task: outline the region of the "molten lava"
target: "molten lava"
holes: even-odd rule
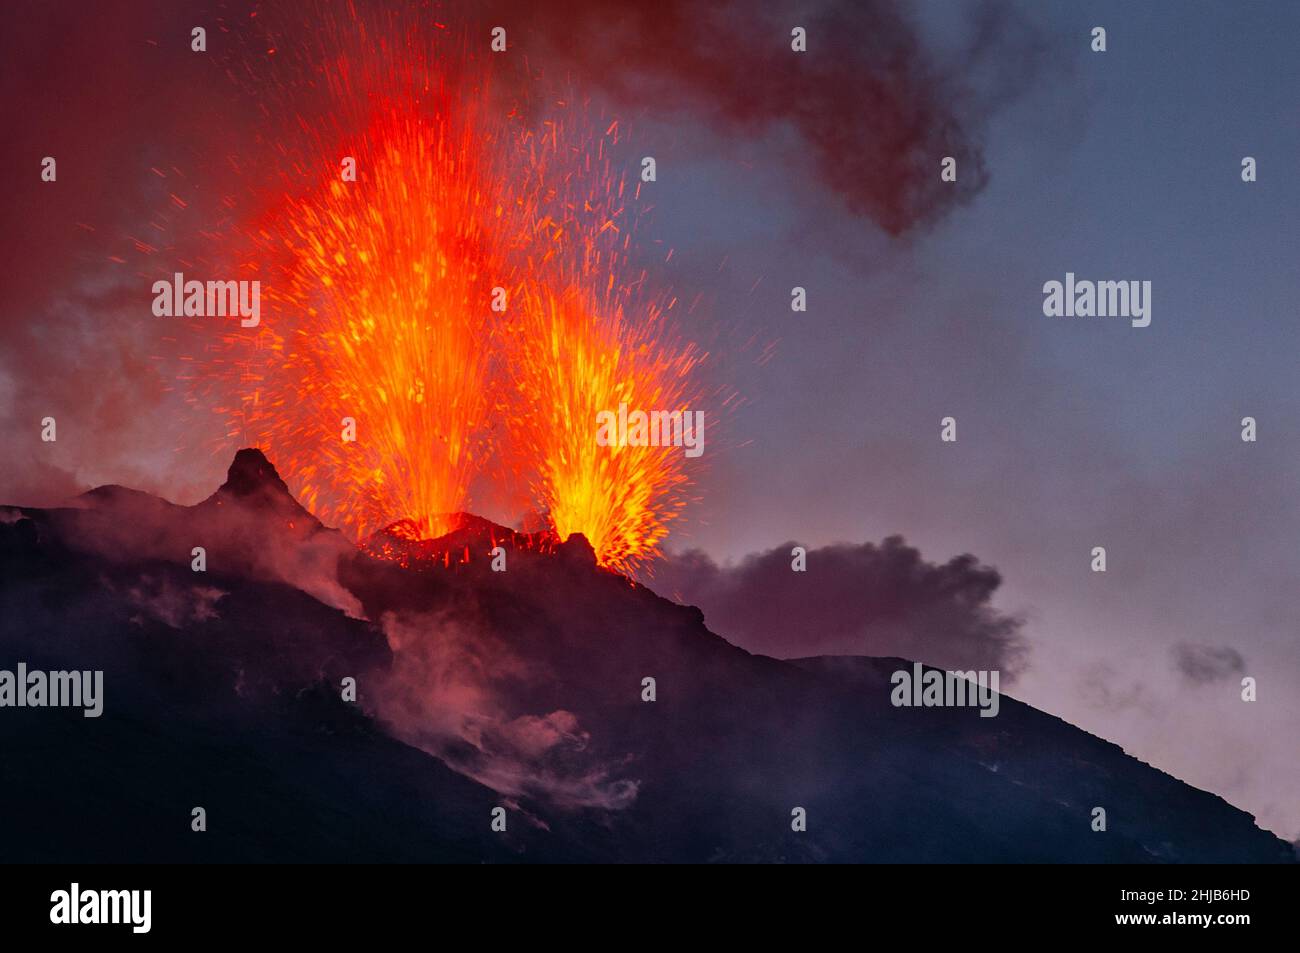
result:
[[[244,408],[244,426],[272,448],[304,502],[324,521],[341,524],[360,537],[399,517],[413,520],[427,537],[446,530],[434,517],[465,509],[470,482],[485,455],[484,432],[490,405],[488,330],[490,289],[508,272],[501,246],[500,209],[470,133],[442,117],[428,119],[390,109],[375,119],[357,161],[367,172],[355,182],[327,181],[309,194],[285,202],[269,223],[262,246],[280,271],[267,282],[271,315],[266,373]],[[356,440],[343,439],[347,419],[355,422]]]

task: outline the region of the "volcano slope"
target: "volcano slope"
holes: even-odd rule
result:
[[[1248,814],[1125,754],[1120,748],[1004,695],[994,719],[973,708],[894,708],[888,678],[908,660],[840,657],[782,661],[747,653],[709,631],[702,614],[599,567],[584,539],[522,534],[468,515],[439,540],[414,541],[394,530],[355,546],[304,511],[260,451],[239,452],[223,487],[197,506],[184,507],[116,486],[91,491],[66,509],[0,509],[0,669],[103,670],[103,715],[85,719],[80,709],[0,708],[0,848],[6,861],[785,862],[1294,862],[1291,845],[1256,827]],[[1107,809],[1107,831],[1091,830],[1096,806]],[[796,808],[806,813],[806,830],[791,829]],[[201,806],[206,830],[193,830]]]

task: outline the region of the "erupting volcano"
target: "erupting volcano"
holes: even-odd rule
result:
[[[668,322],[677,300],[629,262],[635,188],[610,160],[620,134],[617,121],[595,124],[584,108],[541,93],[522,103],[494,95],[487,65],[397,18],[362,25],[354,11],[350,29],[327,29],[323,62],[303,65],[327,92],[326,118],[284,117],[305,130],[300,151],[235,234],[245,275],[263,281],[266,318],[257,330],[231,329],[219,350],[196,358],[197,384],[230,421],[230,435],[262,447],[277,460],[294,492],[315,515],[359,540],[398,522],[398,537],[433,538],[454,528],[449,516],[475,507],[484,495],[539,514],[561,539],[582,532],[603,565],[626,572],[646,567],[688,501],[691,479],[681,453],[658,447],[601,447],[596,443],[596,415],[627,402],[672,413],[700,406],[702,349],[680,340]]]
[[[0,785],[0,832],[13,858],[136,861],[886,861],[1288,862],[1291,846],[1255,826],[1250,816],[1127,755],[1118,747],[1005,695],[993,720],[961,707],[898,707],[891,702],[892,672],[922,668],[905,659],[828,656],[783,660],[747,653],[706,628],[704,614],[596,567],[580,536],[547,551],[486,520],[462,517],[451,534],[386,553],[356,547],[303,512],[271,461],[251,448],[236,455],[222,487],[189,508],[120,487],[101,487],[64,509],[0,508],[0,605],[24,620],[0,636],[7,658],[43,660],[43,669],[103,671],[103,717],[59,719],[27,706],[0,717],[6,784]],[[198,792],[223,820],[220,833],[201,838],[174,817]],[[1102,838],[1079,818],[1095,803],[1124,805],[1123,825]],[[459,554],[497,543],[511,550],[508,573]],[[195,539],[207,546],[208,571],[197,575],[187,560]],[[497,805],[508,805],[510,826],[498,834],[485,821]],[[802,833],[789,827],[795,804],[816,821]],[[98,822],[102,804],[115,806],[116,824]],[[43,780],[39,798],[18,779]]]

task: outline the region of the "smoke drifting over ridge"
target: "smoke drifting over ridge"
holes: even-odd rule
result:
[[[990,600],[1002,581],[999,572],[964,554],[942,565],[925,561],[919,552],[894,535],[879,544],[840,544],[807,551],[808,572],[791,571],[793,542],[748,556],[737,565],[720,566],[699,550],[668,557],[650,584],[657,592],[703,609],[708,627],[744,649],[780,658],[826,655],[898,656],[949,669],[1000,670],[1007,684],[1025,669],[1027,649],[1021,635],[1022,620],[994,610]]]
[[[466,619],[453,613],[407,613],[385,613],[380,624],[394,655],[391,668],[379,676],[376,707],[381,717],[399,737],[444,761],[454,769],[510,797],[541,797],[565,808],[592,807],[616,810],[629,806],[636,797],[638,781],[614,776],[622,765],[603,761],[587,752],[590,735],[572,712],[561,710],[513,715],[507,712],[511,686],[533,683],[546,676],[514,651],[481,620]]]

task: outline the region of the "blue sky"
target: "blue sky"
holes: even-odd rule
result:
[[[970,551],[1003,571],[1002,608],[1027,614],[1034,661],[1015,692],[1256,813],[1265,825],[1293,839],[1300,834],[1294,737],[1300,736],[1300,601],[1295,552],[1300,434],[1295,378],[1300,131],[1299,7],[1283,4],[1058,4],[1024,4],[1044,54],[1019,96],[992,115],[982,140],[989,184],[970,204],[923,233],[892,240],[847,213],[799,167],[799,147],[779,130],[750,143],[675,122],[638,129],[663,152],[652,229],[674,248],[678,284],[705,292],[708,316],[779,340],[776,360],[758,369],[724,358],[753,401],[728,424],[739,447],[714,455],[688,544],[730,560],[789,539],[812,545],[901,533],[933,560]],[[1143,330],[1117,319],[1044,317],[1041,286],[1069,271],[1081,278],[1151,280],[1154,320]],[[1235,678],[1212,686],[1188,686],[1170,662],[1177,643],[1234,647],[1261,683],[1261,701],[1242,703]],[[947,11],[970,4],[921,4],[939,34],[961,35]],[[1091,547],[1106,545],[1111,567],[1104,578],[1088,571]],[[808,287],[809,312],[790,313],[789,288]],[[939,443],[939,420],[958,418],[958,444]],[[1240,162],[1247,154],[1258,159],[1259,181],[1242,183]],[[1240,419],[1258,418],[1259,442],[1240,441]],[[1107,53],[1088,49],[1096,24],[1108,30]]]

